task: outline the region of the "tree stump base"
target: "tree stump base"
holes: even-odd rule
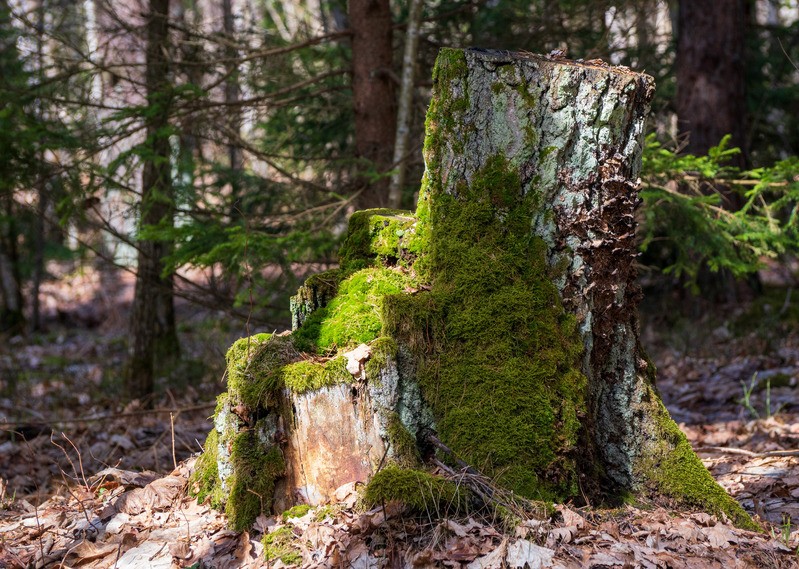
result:
[[[640,346],[637,307],[640,293],[635,281],[635,213],[644,121],[653,92],[652,78],[628,70],[508,52],[444,49],[434,71],[434,93],[426,121],[425,172],[416,213],[371,209],[354,214],[340,256],[340,268],[309,279],[292,300],[293,332],[287,335],[262,335],[238,341],[228,353],[228,393],[221,395],[214,426],[193,478],[192,493],[226,509],[234,529],[246,529],[260,513],[284,509],[298,502],[320,504],[345,482],[371,480],[372,499],[399,499],[413,505],[408,486],[430,486],[432,478],[418,470],[448,448],[448,461],[465,464],[522,498],[546,502],[589,499],[607,503],[637,497],[662,498],[730,518],[739,526],[756,527],[744,510],[716,484],[662,405],[654,387],[655,369]],[[435,490],[460,505],[449,486]]]

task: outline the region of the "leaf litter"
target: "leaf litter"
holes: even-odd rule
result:
[[[262,536],[288,528],[296,566],[369,568],[384,567],[532,568],[625,567],[680,568],[799,567],[799,531],[799,399],[796,395],[799,373],[799,339],[795,333],[781,334],[778,341],[707,333],[708,350],[678,350],[645,327],[645,339],[660,370],[658,386],[664,401],[715,478],[765,526],[765,533],[746,532],[706,513],[679,513],[653,505],[605,511],[559,504],[551,520],[525,520],[507,531],[481,518],[431,520],[410,516],[397,503],[367,511],[358,510],[360,484],[346,484],[335,493],[332,504],[312,509],[302,517],[260,516],[249,533],[228,531],[224,515],[186,497],[187,479],[195,459],[191,457],[209,428],[208,415],[219,384],[221,356],[230,339],[213,331],[200,341],[183,342],[197,353],[212,355],[216,362],[206,362],[211,378],[164,394],[156,406],[184,411],[151,413],[135,403],[121,409],[115,401],[96,396],[125,357],[123,349],[110,304],[105,315],[91,312],[104,308],[88,302],[75,317],[99,326],[58,329],[48,344],[18,337],[0,351],[0,366],[17,374],[16,397],[0,397],[0,418],[9,432],[23,426],[44,427],[0,438],[0,567],[291,567],[279,558],[267,560]],[[757,374],[746,408],[742,401],[744,386]],[[97,276],[83,280],[96,284]]]

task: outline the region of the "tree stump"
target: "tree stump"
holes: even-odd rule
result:
[[[341,485],[354,480],[369,481],[372,499],[403,498],[412,504],[406,471],[423,486],[433,479],[418,470],[446,450],[447,462],[469,466],[520,497],[548,502],[588,498],[608,503],[630,498],[660,498],[731,518],[737,525],[754,527],[749,515],[715,483],[663,406],[654,387],[655,369],[640,345],[637,309],[640,293],[635,281],[635,213],[644,123],[654,88],[651,78],[624,69],[510,52],[444,49],[435,64],[433,97],[427,116],[424,153],[426,168],[416,213],[372,209],[354,214],[340,256],[340,268],[309,279],[292,300],[293,333],[240,339],[228,352],[228,391],[220,397],[214,425],[193,477],[192,492],[226,509],[234,529],[247,528],[259,513],[283,509],[298,502],[322,503]]]

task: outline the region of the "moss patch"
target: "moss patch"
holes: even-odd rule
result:
[[[395,412],[391,412],[387,418],[387,431],[390,448],[393,452],[393,459],[399,466],[408,467],[419,466],[421,463],[421,457],[417,445],[416,438],[408,430],[401,421],[399,415]]]
[[[283,367],[281,371],[283,384],[294,393],[303,393],[342,383],[351,383],[353,379],[352,375],[346,370],[347,360],[343,355],[324,362],[317,362],[310,360],[305,360],[289,364]]]
[[[236,531],[247,530],[261,513],[270,513],[276,479],[285,473],[285,464],[281,450],[277,446],[265,447],[253,430],[238,433],[232,440],[231,451],[231,459],[233,466],[233,473],[228,481],[230,490],[225,509],[230,527]]]
[[[323,307],[336,296],[340,281],[348,274],[340,269],[333,269],[309,277],[290,300],[290,309],[292,317],[292,328],[296,329],[306,320],[308,316],[316,310]]]
[[[314,312],[294,334],[297,346],[304,351],[313,352],[318,350],[323,353],[331,350],[370,342],[380,335],[382,302],[385,296],[399,293],[412,284],[412,278],[400,271],[387,268],[368,268],[357,271],[340,284],[338,295],[325,307]]]
[[[353,271],[377,264],[392,266],[399,264],[409,266],[420,251],[415,229],[416,218],[408,211],[384,209],[371,209],[356,212],[350,217],[347,236],[339,252],[339,264],[344,270]]]
[[[304,516],[311,510],[311,506],[306,504],[299,504],[285,511],[281,516],[284,522],[288,521],[291,518],[299,518]]]
[[[366,377],[371,381],[379,381],[380,372],[387,366],[390,359],[396,361],[397,353],[397,346],[396,342],[393,338],[386,336],[381,336],[370,343],[371,356],[365,366]]]
[[[642,477],[649,480],[650,485],[655,494],[665,495],[680,503],[718,516],[725,515],[739,528],[757,531],[762,530],[738,503],[720,487],[695,453],[685,435],[671,418],[659,399],[655,419],[657,427],[655,434],[658,444],[651,456],[646,457],[641,461]]]
[[[267,534],[262,539],[262,543],[264,547],[264,556],[267,561],[275,561],[279,560],[288,565],[299,565],[302,561],[302,557],[299,548],[296,544],[296,538],[290,526],[282,526]]]
[[[219,440],[217,431],[213,428],[207,437],[203,448],[203,452],[198,458],[189,480],[189,494],[197,499],[198,503],[202,503],[208,498],[212,507],[217,509],[222,506],[223,500],[220,484],[217,465]]]
[[[457,196],[441,193],[430,203],[430,267],[434,278],[431,291],[410,297],[394,297],[387,302],[384,314],[386,331],[416,350],[418,374],[424,397],[433,409],[440,437],[458,456],[524,497],[536,500],[564,499],[577,494],[576,447],[587,382],[578,369],[583,346],[577,333],[575,319],[564,311],[545,258],[546,245],[530,231],[534,202],[521,194],[520,180],[503,156],[494,156],[474,177],[470,186],[459,185]]]
[[[376,474],[366,487],[363,497],[366,507],[372,507],[391,502],[398,502],[404,504],[416,512],[437,516],[442,516],[448,513],[463,512],[468,510],[470,495],[467,490],[441,478],[419,470],[401,468],[391,464]]]
[[[270,399],[280,385],[282,367],[288,363],[297,359],[299,355],[290,336],[275,336],[267,334],[261,334],[247,338],[240,339],[231,346],[226,355],[227,365],[227,383],[231,406],[242,404],[249,410],[270,406]]]

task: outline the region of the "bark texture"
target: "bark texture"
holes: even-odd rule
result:
[[[238,527],[250,524],[260,505],[236,506],[234,489],[253,468],[237,463],[235,441],[256,431],[266,443],[260,452],[275,459],[268,487],[280,505],[299,499],[316,503],[336,485],[366,476],[387,461],[416,467],[446,447],[451,459],[471,465],[517,495],[538,501],[662,496],[751,525],[748,515],[716,484],[664,408],[654,388],[655,370],[639,343],[634,233],[643,126],[654,87],[650,77],[624,70],[513,53],[473,50],[442,50],[434,71],[434,93],[426,121],[425,173],[416,214],[372,209],[354,214],[340,256],[341,268],[310,279],[292,302],[295,330],[289,335],[257,339],[258,347],[244,355],[242,339],[229,358],[229,386],[195,481],[194,492],[226,504]],[[319,429],[337,444],[321,452]],[[393,469],[376,473],[374,480],[398,475]],[[377,500],[407,499],[372,491]],[[420,442],[441,440],[436,453]],[[391,489],[389,479],[374,486]]]
[[[172,276],[162,277],[163,265],[162,259],[169,251],[170,243],[154,239],[139,239],[136,284],[131,316],[129,359],[126,372],[126,388],[130,397],[141,398],[149,395],[153,392],[156,357],[161,364],[165,359],[177,357],[178,347],[175,322]],[[168,135],[171,95],[169,91],[168,35],[169,0],[151,0],[147,32],[145,81],[150,109],[146,120],[147,135],[142,177],[142,196],[140,204],[140,226],[155,226],[172,223],[174,215],[174,199],[171,175],[171,152]]]
[[[418,53],[419,29],[424,6],[424,0],[412,0],[409,4],[409,12],[403,57],[400,90],[398,104],[396,138],[394,145],[394,152],[393,163],[395,168],[390,181],[388,206],[394,208],[400,208],[402,199],[402,191],[405,184],[406,158],[410,127],[412,117],[416,64]]]
[[[391,76],[393,62],[391,3],[387,0],[349,0],[348,11],[352,40],[352,84],[355,125],[355,140],[357,156],[365,160],[379,173],[385,175],[391,165],[396,124],[396,108],[394,87]],[[361,193],[357,203],[360,208],[380,207],[388,204],[388,178],[384,177],[375,181],[364,175],[360,183]]]
[[[680,130],[689,134],[687,151],[696,154],[705,154],[710,147],[717,145],[724,135],[731,135],[731,145],[745,150],[740,157],[742,167],[746,153],[746,140],[745,69],[744,65],[746,18],[746,0],[725,0],[721,3],[710,0],[681,0],[679,4],[677,38],[677,110]]]

